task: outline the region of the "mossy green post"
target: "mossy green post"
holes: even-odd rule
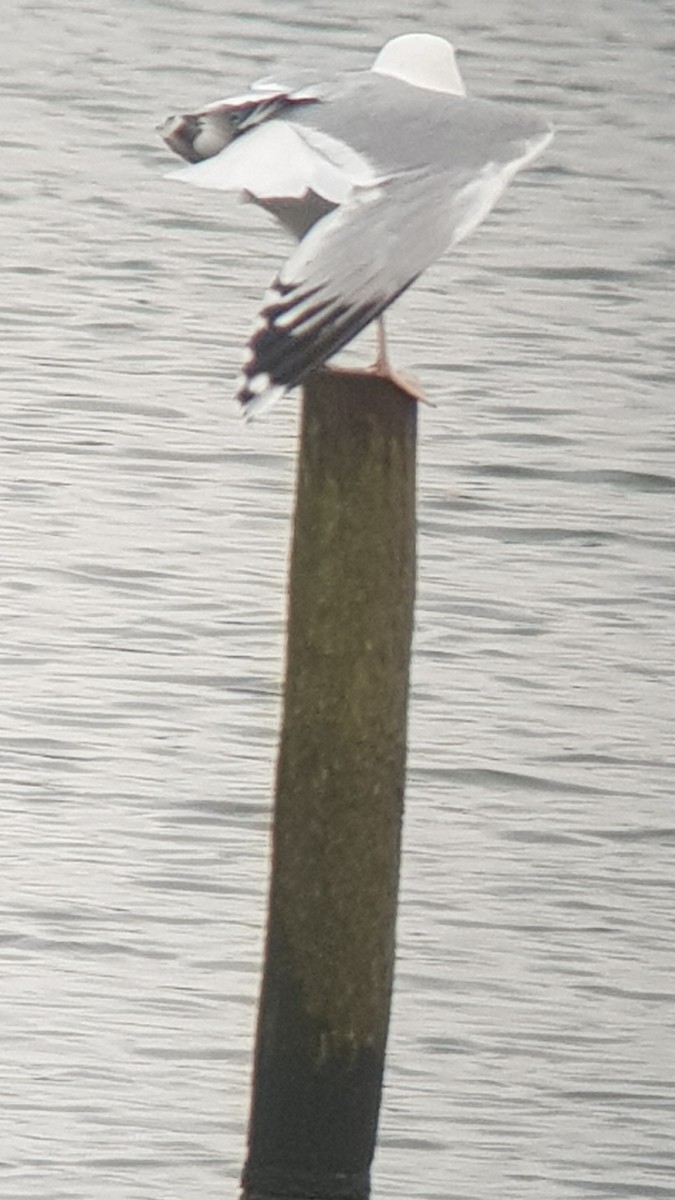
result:
[[[248,1155],[242,1183],[247,1200],[290,1198],[360,1200],[368,1195],[380,1102],[393,977],[401,828],[405,776],[407,699],[415,582],[415,531],[416,401],[393,383],[368,373],[322,372],[305,386],[290,582],[287,666],[273,833],[273,862],[265,964],[258,1023]]]

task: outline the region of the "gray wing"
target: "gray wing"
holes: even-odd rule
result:
[[[429,227],[426,200],[430,197],[423,178],[389,181],[375,192],[366,187],[312,228],[279,273],[265,297],[258,324],[249,344],[249,354],[238,398],[249,412],[267,406],[277,395],[299,383],[307,373],[339,351],[396,299],[445,248],[445,236]],[[275,396],[266,397],[271,387]]]
[[[516,172],[542,151],[552,135],[546,126],[521,119],[515,138],[488,138],[481,156],[473,137],[469,137],[465,154],[457,147],[445,154],[445,142],[436,147],[436,155],[423,151],[424,164],[354,189],[350,198],[311,229],[279,274],[265,298],[259,321],[249,344],[249,352],[238,397],[249,414],[268,405],[337,352],[378,316],[450,246],[457,243],[482,221]],[[468,102],[461,102],[464,123],[467,115]]]

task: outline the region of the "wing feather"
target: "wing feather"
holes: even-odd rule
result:
[[[314,225],[288,260],[265,297],[258,325],[251,339],[239,398],[249,414],[266,405],[267,387],[283,385],[284,391],[296,385],[311,371],[340,350],[381,313],[435,260],[448,243],[444,230],[429,228],[428,191],[419,172],[417,176],[393,179],[354,190],[348,201]]]
[[[340,204],[347,200],[354,186],[373,179],[373,172],[366,160],[336,139],[277,118],[262,123],[234,140],[214,156],[170,172],[166,177],[201,187],[247,194],[259,202],[300,199],[312,192],[330,204]]]
[[[248,415],[266,406],[280,394],[298,384],[312,370],[323,364],[393,303],[446,249],[462,240],[483,220],[517,171],[538,155],[551,138],[550,130],[540,130],[535,135],[514,144],[511,156],[498,162],[488,161],[479,172],[453,167],[402,172],[369,185],[354,187],[347,201],[313,226],[283,267],[266,296],[256,329],[251,339],[238,396]]]

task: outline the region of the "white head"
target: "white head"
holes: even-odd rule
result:
[[[465,96],[465,88],[456,63],[454,50],[451,44],[441,37],[429,34],[410,34],[397,37],[388,42],[379,53],[371,69],[375,72],[393,77],[420,88],[461,96]]]

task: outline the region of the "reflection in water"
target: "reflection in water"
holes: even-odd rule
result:
[[[430,6],[392,27],[391,11],[377,3],[363,20],[347,5],[306,15],[287,2],[269,19],[250,7],[230,18],[217,5],[167,6],[22,8],[12,21],[12,57],[3,82],[13,104],[2,161],[5,246],[2,562],[3,1013],[1,1050],[4,1066],[3,1197],[214,1197],[235,1186],[243,1145],[265,888],[297,406],[292,397],[252,429],[240,426],[231,392],[259,296],[287,248],[262,215],[206,194],[175,194],[161,173],[170,164],[152,128],[180,100],[232,92],[282,57],[318,67],[364,66],[390,34],[425,27],[454,38],[472,91],[550,115],[559,132],[544,164],[519,182],[477,240],[433,268],[391,315],[397,363],[418,378],[437,407],[423,412],[420,475],[420,562],[399,968],[376,1193],[490,1199],[670,1195],[674,1166],[672,877],[673,503],[668,149],[672,90],[668,5],[630,3],[586,12],[521,9],[491,0],[480,11],[458,2],[446,29]],[[363,342],[346,361],[371,355]]]

